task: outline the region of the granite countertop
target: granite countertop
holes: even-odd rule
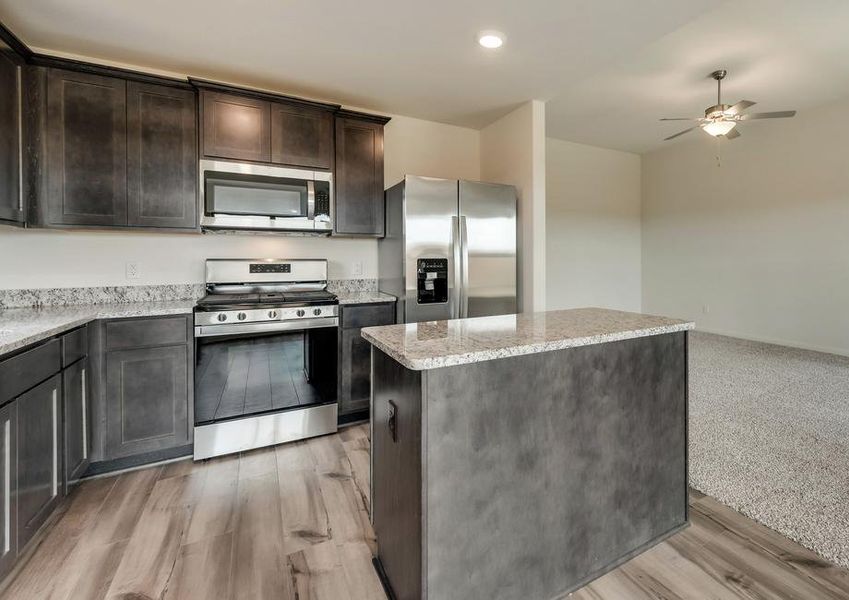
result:
[[[341,291],[336,293],[339,301],[339,305],[354,304],[360,304],[377,303],[392,302],[396,301],[396,297],[392,295],[376,291],[351,291],[345,292]]]
[[[694,328],[694,323],[671,318],[596,308],[580,308],[567,310],[384,326],[364,328],[361,336],[410,370],[425,370],[502,358],[689,330]]]
[[[58,334],[97,319],[121,318],[181,314],[191,314],[196,300],[177,301],[133,302],[110,304],[75,305],[4,309],[0,310],[0,355],[10,352]]]

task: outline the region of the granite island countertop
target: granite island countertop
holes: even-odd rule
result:
[[[0,309],[0,356],[95,320],[102,319],[159,316],[177,314],[191,314],[196,300],[172,301],[130,302],[123,303],[74,305]]]
[[[565,310],[416,323],[363,328],[362,337],[407,368],[413,370],[425,370],[529,354],[690,330],[695,327],[695,323],[666,317],[596,308],[580,308]]]

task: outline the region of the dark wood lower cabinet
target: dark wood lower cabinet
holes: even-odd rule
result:
[[[62,438],[61,415],[61,376],[57,374],[16,399],[18,430],[17,466],[18,478],[17,502],[18,508],[18,546],[22,549],[48,517],[61,498],[61,458]]]
[[[63,403],[64,445],[64,475],[63,480],[66,494],[69,485],[79,480],[89,465],[89,439],[88,388],[87,381],[88,377],[87,360],[81,359],[63,371]]]
[[[389,303],[354,305],[343,305],[341,324],[339,331],[339,388],[337,393],[340,417],[348,417],[360,413],[364,416],[370,405],[370,393],[371,345],[361,337],[361,327],[395,324],[395,302]]]
[[[0,579],[14,567],[17,552],[17,427],[16,402],[12,402],[0,409],[0,466],[2,470],[0,474],[0,509],[2,513],[0,517]]]
[[[118,350],[108,353],[106,359],[106,444],[105,453],[109,459],[113,459],[185,445],[191,442],[189,359],[187,345]]]

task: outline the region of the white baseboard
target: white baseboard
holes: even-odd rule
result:
[[[849,357],[849,349],[836,348],[814,345],[796,341],[779,339],[754,335],[738,332],[697,327],[694,331],[698,332],[702,332],[729,337],[764,343],[813,351]]]

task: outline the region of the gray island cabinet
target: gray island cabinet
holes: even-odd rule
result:
[[[687,526],[687,332],[694,324],[656,316],[589,308],[570,310],[366,328],[361,335],[372,344],[372,516],[378,544],[377,569],[398,600],[548,599],[562,597]]]

